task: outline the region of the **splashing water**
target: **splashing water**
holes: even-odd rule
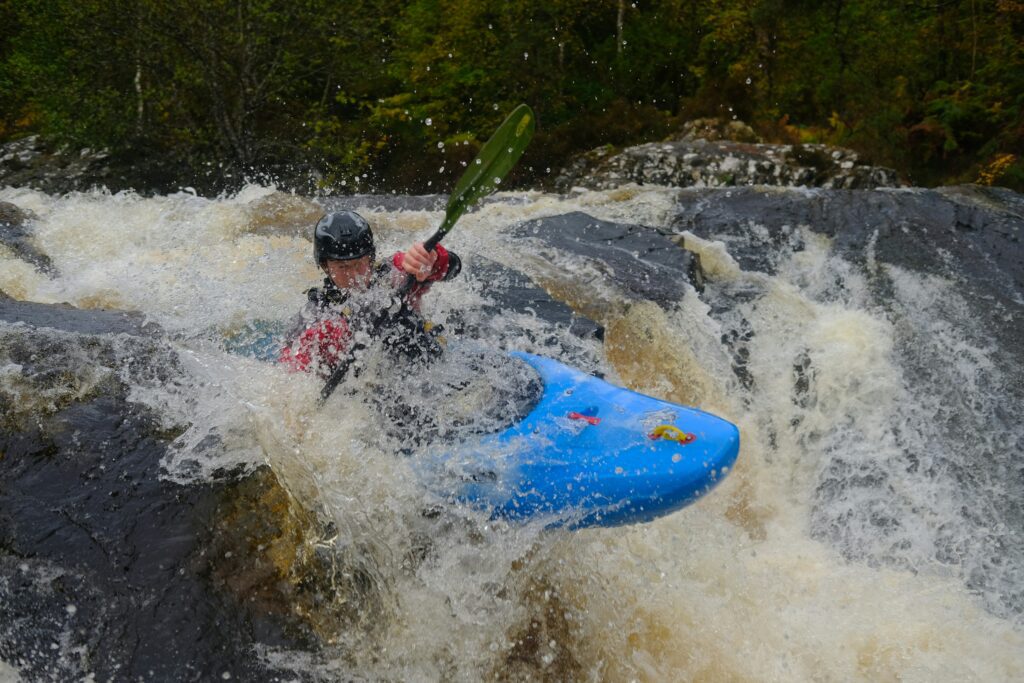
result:
[[[507,193],[464,218],[445,244],[463,256],[468,277],[479,257],[518,267],[570,303],[603,315],[604,345],[520,314],[496,315],[489,323],[501,345],[561,356],[638,390],[695,404],[739,424],[744,445],[733,475],[701,503],[644,526],[571,532],[492,522],[473,510],[447,507],[418,484],[409,458],[396,457],[371,404],[348,395],[316,411],[317,380],[222,352],[222,337],[256,319],[286,320],[302,303],[302,290],[318,283],[307,234],[315,208],[296,206],[270,217],[271,188],[250,187],[235,196],[209,200],[183,194],[152,198],[96,192],[54,198],[30,190],[0,189],[0,198],[36,212],[35,241],[61,274],[52,280],[0,252],[0,289],[27,300],[139,310],[170,333],[189,383],[171,387],[149,384],[133,387],[133,399],[152,407],[170,423],[191,425],[164,464],[164,475],[183,482],[202,480],[218,469],[268,463],[291,497],[326,521],[344,595],[363,615],[340,630],[320,632],[330,644],[318,654],[266,649],[263,659],[329,676],[407,680],[879,680],[1005,680],[1024,677],[1022,522],[1004,512],[1014,495],[997,478],[1021,443],[1020,427],[1001,429],[1006,379],[984,342],[970,333],[972,313],[945,276],[877,266],[892,287],[884,306],[874,294],[877,277],[837,255],[828,239],[804,230],[800,248],[773,251],[774,274],[743,271],[724,239],[684,235],[687,247],[700,253],[709,282],[701,296],[690,291],[673,311],[641,302],[623,306],[612,289],[586,289],[591,265],[562,255],[560,277],[507,236],[506,228],[528,219],[577,211],[604,219],[665,227],[678,198],[671,190],[635,188],[561,196]],[[385,208],[368,200],[354,207],[371,220],[383,255],[421,236],[441,220],[441,210]],[[444,324],[489,300],[486,284],[466,277],[436,286],[424,303],[428,317]],[[487,381],[503,382],[499,369],[476,365]],[[430,393],[408,393],[414,409],[428,406]]]

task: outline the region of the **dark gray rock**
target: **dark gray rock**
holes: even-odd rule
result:
[[[28,169],[45,153],[45,147],[38,136],[32,135],[0,145],[0,172],[3,177]]]
[[[622,224],[599,220],[580,211],[567,214],[531,220],[514,227],[510,233],[517,238],[535,240],[545,247],[556,250],[554,257],[556,267],[562,266],[556,252],[584,258],[603,274],[603,282],[614,285],[628,299],[653,301],[666,308],[673,306],[681,299],[689,284],[701,289],[703,278],[698,256],[679,247],[672,239],[655,229],[635,224]]]
[[[869,257],[920,272],[942,274],[962,279],[965,285],[1001,300],[1019,300],[1024,292],[1024,251],[1019,243],[1024,233],[1024,203],[1020,195],[1009,190],[968,186],[931,190],[909,190],[862,192],[835,190],[796,191],[737,188],[729,191],[691,190],[680,195],[677,213],[670,226],[675,233],[687,230],[701,237],[727,240],[730,254],[746,269],[774,272],[773,258],[803,248],[798,228],[805,226],[834,238],[836,248],[848,258],[862,263]]]
[[[19,323],[35,328],[49,328],[73,333],[94,335],[109,334],[126,334],[138,336],[153,336],[159,332],[159,328],[155,323],[147,322],[141,313],[113,310],[82,310],[68,304],[45,304],[15,300],[9,298],[0,298],[0,321],[11,323]]]
[[[120,155],[113,155],[107,150],[57,148],[35,135],[0,144],[0,185],[34,188],[50,194],[65,194],[71,192],[105,188],[112,192],[135,190],[141,193],[164,193],[176,191],[189,182],[179,182],[183,178],[193,178],[193,185],[201,185],[203,178],[198,178],[180,163],[175,162],[152,150],[139,147]],[[222,177],[223,171],[211,169],[206,181],[221,188],[227,184]]]
[[[207,680],[219,680],[226,671],[236,680],[268,680],[283,673],[264,666],[252,653],[256,644],[289,647],[309,646],[306,633],[286,613],[266,608],[262,586],[272,579],[249,579],[261,559],[240,553],[235,540],[234,555],[248,558],[241,565],[226,551],[221,521],[241,479],[226,475],[222,481],[185,487],[160,478],[160,463],[181,428],[167,428],[149,409],[128,399],[128,385],[172,385],[183,381],[174,352],[133,316],[4,301],[0,310],[0,495],[0,659],[16,667],[24,680]],[[246,581],[244,599],[225,586]],[[267,518],[250,509],[249,517]]]
[[[51,276],[56,274],[50,258],[35,245],[30,226],[36,217],[32,212],[24,210],[11,203],[0,201],[0,243],[10,249],[17,257],[30,263],[43,272]]]
[[[869,192],[837,190],[806,191],[746,188],[727,190],[688,190],[680,195],[677,213],[670,226],[674,232],[689,231],[702,238],[724,241],[731,256],[745,269],[774,274],[779,261],[804,248],[801,226],[833,238],[835,251],[847,260],[871,271],[877,305],[892,306],[893,288],[875,266],[886,263],[918,273],[942,276],[958,283],[958,290],[974,307],[984,324],[969,333],[996,341],[1001,351],[1015,359],[1009,367],[1024,370],[1024,309],[1024,197],[1006,189],[965,186],[931,190],[880,190]]]
[[[52,193],[60,194],[76,190],[85,190],[95,186],[104,186],[112,179],[108,152],[85,149],[75,152],[58,150],[47,144],[38,136],[34,135],[0,145],[0,184],[31,187]]]
[[[854,151],[822,145],[779,145],[746,143],[723,140],[684,139],[633,146],[620,151],[609,147],[596,149],[577,158],[559,174],[554,184],[558,191],[567,192],[576,187],[598,190],[610,189],[631,183],[677,187],[714,187],[759,185],[824,187],[853,189],[898,186],[899,180],[894,170],[865,164]]]
[[[450,316],[450,324],[454,324],[459,335],[475,339],[491,341],[503,348],[521,343],[523,336],[542,349],[561,346],[559,331],[565,330],[582,340],[603,338],[603,326],[577,313],[565,303],[556,300],[522,273],[480,257],[475,257],[462,276],[470,282],[473,289],[480,292],[485,299],[485,303],[470,310],[456,312]],[[496,330],[492,321],[497,315],[519,314],[533,318],[543,323],[539,330],[515,326]],[[593,364],[574,357],[572,350],[561,348],[556,352],[587,366]]]

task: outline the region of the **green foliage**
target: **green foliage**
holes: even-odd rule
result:
[[[0,0],[0,139],[35,131],[56,142],[158,156],[198,175],[211,167],[236,178],[255,169],[324,168],[324,184],[336,190],[378,188],[443,192],[515,103],[529,102],[540,118],[536,140],[509,180],[535,183],[576,153],[605,144],[622,145],[664,137],[685,118],[710,115],[745,119],[766,135],[793,141],[818,140],[852,147],[924,184],[987,178],[1022,189],[1019,159],[1024,158],[1024,3],[1017,0],[962,0],[892,3],[875,0],[520,0],[295,0],[159,0]]]

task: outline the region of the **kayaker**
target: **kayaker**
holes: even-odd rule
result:
[[[461,259],[440,245],[428,253],[422,243],[416,243],[404,252],[397,252],[387,261],[375,262],[376,252],[372,230],[364,218],[351,210],[325,214],[315,225],[313,238],[314,260],[326,275],[322,287],[307,290],[307,304],[297,317],[278,360],[295,370],[312,371],[326,379],[351,350],[354,333],[375,322],[378,329],[365,331],[389,339],[389,345],[408,356],[421,354],[437,345],[419,313],[421,298],[434,282],[453,279],[461,269]],[[402,306],[384,320],[380,320],[380,298],[361,296],[381,287],[399,288],[408,275],[413,275],[417,281],[405,297]],[[376,301],[377,307],[361,305],[367,301]]]

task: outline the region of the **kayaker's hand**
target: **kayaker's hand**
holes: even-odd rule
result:
[[[437,259],[437,251],[427,252],[422,243],[416,243],[405,252],[403,258],[402,267],[404,271],[414,276],[418,281],[422,282],[431,274],[434,265]]]

